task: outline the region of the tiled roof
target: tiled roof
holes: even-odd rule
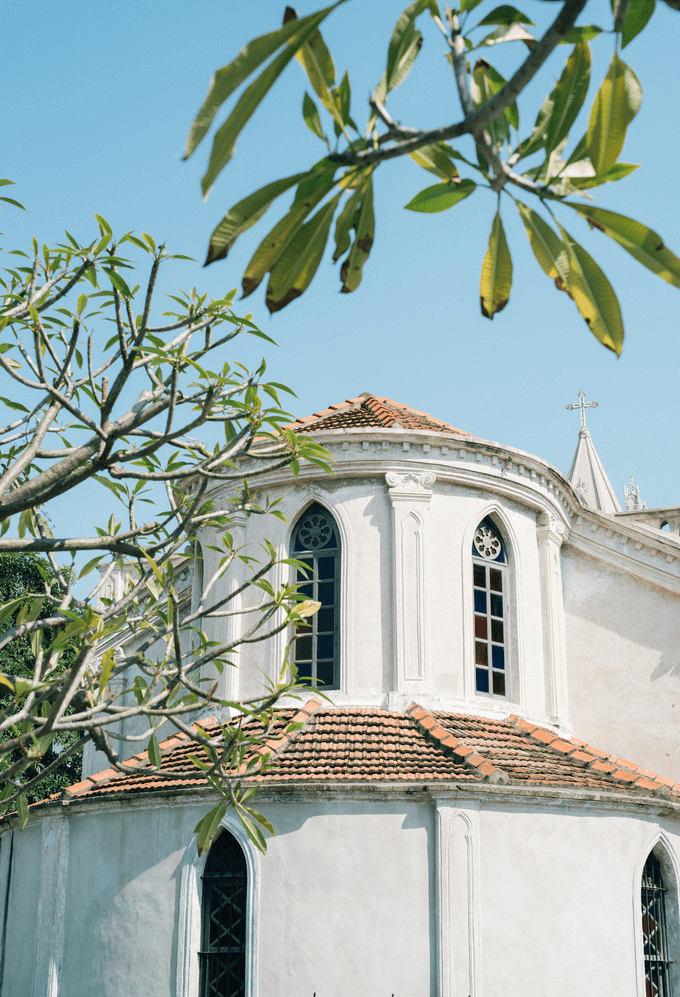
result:
[[[680,784],[574,739],[566,740],[553,732],[513,716],[503,721],[450,712],[429,712],[414,704],[404,713],[375,708],[333,708],[314,698],[298,710],[281,710],[269,730],[267,746],[260,752],[271,756],[265,769],[249,776],[264,786],[292,785],[301,789],[310,784],[447,782],[473,785],[482,782],[524,787],[622,791],[634,794],[654,794],[680,801]],[[146,752],[124,764],[139,771],[126,774],[109,769],[64,790],[64,798],[88,798],[208,785],[201,772],[190,764],[189,756],[196,753],[196,746],[186,735],[176,735],[162,743],[163,768],[171,777],[162,779],[149,764]],[[213,718],[199,724],[207,734],[219,731]],[[302,725],[286,735],[288,723]],[[255,726],[247,729],[260,734],[263,728]]]
[[[375,396],[369,393],[364,393],[359,396],[331,406],[327,409],[297,420],[288,427],[306,433],[338,429],[363,428],[398,428],[422,430],[453,435],[471,436],[468,432],[454,427],[430,415],[388,398]]]

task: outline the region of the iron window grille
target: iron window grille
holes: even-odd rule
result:
[[[246,997],[246,953],[247,873],[245,856],[236,839],[224,829],[210,849],[202,878],[202,934],[199,954],[200,976],[199,997]]]
[[[339,642],[340,552],[339,532],[331,513],[315,502],[301,516],[294,530],[291,545],[291,555],[305,566],[297,570],[298,591],[307,598],[321,603],[319,610],[305,624],[297,625],[294,646],[294,660],[301,683],[330,690],[339,688]]]
[[[659,858],[652,852],[647,859],[643,871],[641,885],[641,898],[646,997],[672,997],[670,981],[670,963],[667,938],[665,891]]]
[[[475,658],[475,688],[478,693],[502,696],[507,696],[506,645],[506,623],[505,602],[507,595],[506,557],[503,542],[494,524],[489,518],[485,518],[476,529],[472,543]]]

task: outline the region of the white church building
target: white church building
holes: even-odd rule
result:
[[[264,857],[230,814],[208,855],[198,855],[193,827],[217,799],[197,771],[190,781],[102,771],[96,753],[87,758],[83,781],[34,808],[23,831],[13,816],[0,821],[0,997],[552,997],[680,997],[680,508],[646,509],[631,481],[622,510],[593,445],[580,395],[581,429],[572,467],[566,476],[536,456],[473,435],[390,399],[364,394],[297,422],[292,427],[326,446],[335,460],[332,478],[310,464],[297,477],[278,471],[265,484],[287,521],[252,516],[239,523],[240,542],[256,547],[265,536],[284,557],[303,559],[312,571],[305,591],[322,604],[310,628],[296,636],[295,657],[310,692],[283,710],[303,725],[294,735],[272,737],[272,765],[258,780],[257,804],[277,829]],[[222,693],[229,700],[257,695],[264,675],[277,676],[288,634],[244,651],[240,667],[225,675]],[[164,768],[188,769],[189,742],[179,734],[163,744]],[[228,618],[211,623],[220,639],[237,623]],[[211,536],[201,540],[207,576],[211,573]]]

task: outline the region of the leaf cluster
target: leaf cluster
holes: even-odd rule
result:
[[[642,92],[636,74],[620,54],[645,29],[654,13],[656,0],[611,0],[611,28],[576,23],[591,0],[562,0],[556,17],[540,36],[533,33],[534,22],[516,6],[479,0],[458,0],[458,7],[441,9],[438,0],[415,0],[400,14],[388,43],[385,70],[369,100],[366,128],[359,130],[347,71],[338,84],[333,58],[321,35],[321,25],[345,0],[299,19],[288,7],[282,28],[248,42],[234,61],[217,72],[188,138],[186,156],[192,154],[229,97],[243,85],[242,94],[215,135],[202,190],[207,193],[233,154],[237,136],[294,56],[302,66],[313,95],[304,91],[301,114],[306,125],[325,147],[325,155],[305,171],[269,183],[232,206],[211,234],[206,264],[225,258],[237,238],[260,219],[278,198],[293,190],[291,207],[264,237],[246,267],[241,283],[246,297],[268,276],[265,302],[271,313],[281,309],[308,290],[334,230],[333,262],[339,262],[342,293],[357,289],[376,234],[373,193],[377,169],[389,160],[405,156],[439,179],[411,198],[405,208],[424,213],[447,211],[479,190],[492,194],[493,214],[488,246],[480,272],[481,314],[491,319],[508,304],[512,283],[512,262],[501,214],[503,201],[518,211],[541,269],[571,298],[595,337],[618,355],[623,345],[624,326],[616,294],[599,265],[556,216],[566,209],[618,243],[641,264],[674,286],[680,286],[680,260],[647,225],[591,204],[590,190],[627,177],[638,166],[620,160],[628,128],[641,106]],[[393,120],[386,107],[390,94],[404,82],[423,48],[423,22],[440,35],[458,92],[462,117],[433,129],[407,127]],[[520,124],[520,105],[528,84],[559,46],[568,46],[561,75],[549,89],[528,134]],[[610,65],[588,109],[592,41],[614,44]],[[496,46],[509,44],[524,54],[509,80],[488,61]],[[588,115],[585,133],[572,139],[572,130]],[[460,141],[473,142],[473,156],[461,152]],[[518,193],[534,202],[531,208],[518,198]]]

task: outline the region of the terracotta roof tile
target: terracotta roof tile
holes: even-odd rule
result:
[[[266,768],[259,772],[260,758],[253,754],[254,766],[243,772],[259,783],[302,787],[308,783],[393,782],[509,783],[520,786],[555,787],[680,796],[680,784],[596,750],[578,739],[566,740],[555,733],[514,716],[505,721],[463,714],[424,710],[415,703],[404,713],[375,708],[333,708],[314,697],[300,708],[278,711],[266,732],[268,741],[258,754],[269,756]],[[150,766],[146,754],[136,756],[128,766],[138,770],[122,773],[108,769],[64,790],[65,799],[100,797],[119,792],[132,793],[208,785],[202,773],[192,767],[188,757],[196,751],[194,741],[182,734],[175,734],[162,743],[164,778]],[[216,721],[210,718],[199,725],[207,733],[220,730]],[[247,727],[255,733],[265,732],[254,720]],[[289,723],[302,724],[301,728],[286,734]]]
[[[454,427],[430,415],[388,398],[375,396],[369,393],[365,393],[355,398],[348,399],[343,403],[332,405],[327,409],[296,420],[288,427],[306,433],[336,429],[355,428],[398,428],[422,430],[453,435],[471,436],[468,432]]]

